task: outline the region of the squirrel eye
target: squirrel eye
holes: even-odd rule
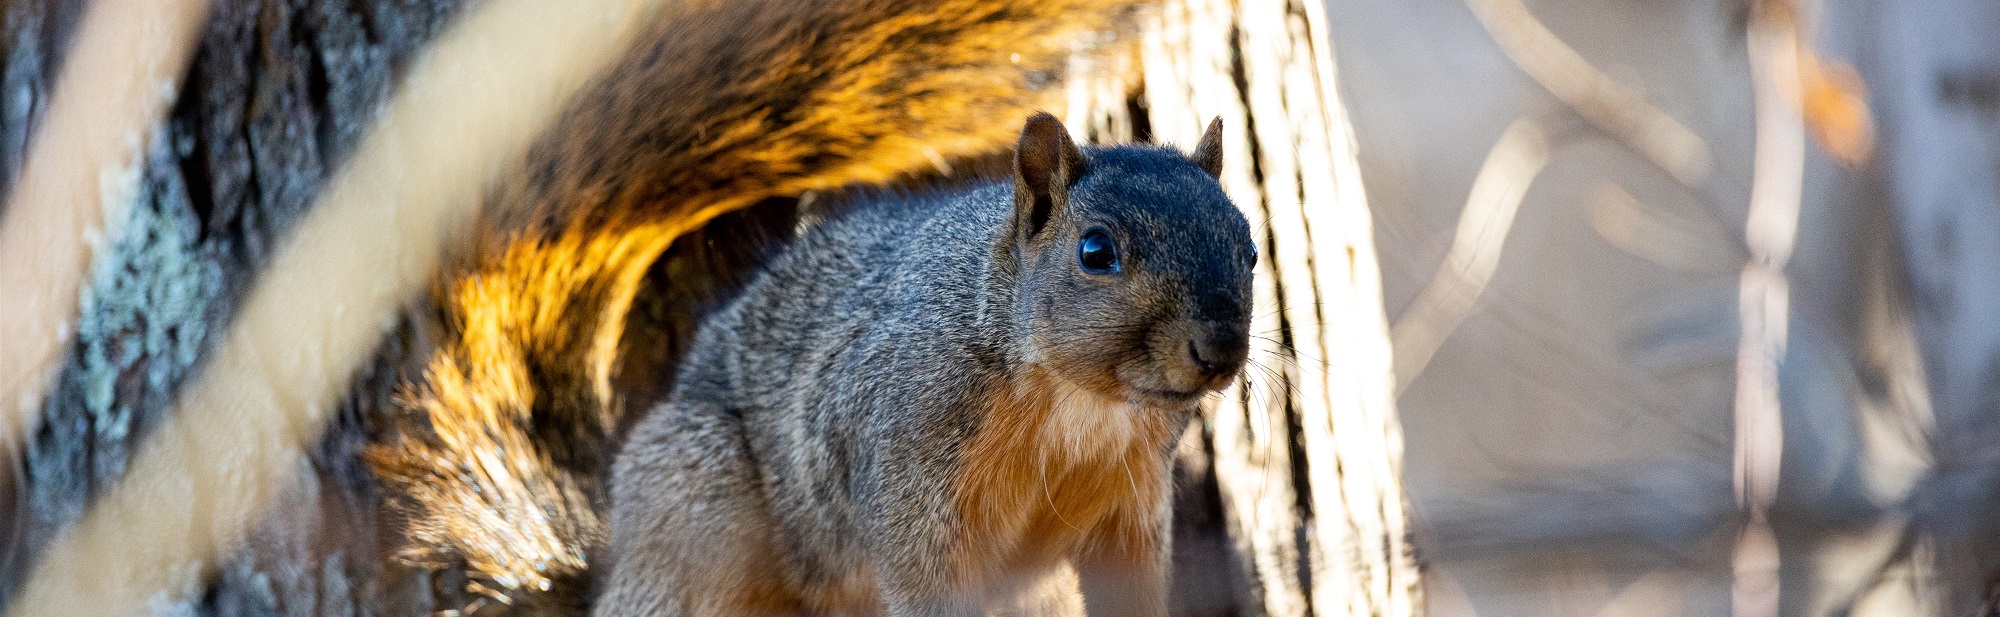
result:
[[[1093,274],[1114,274],[1120,271],[1120,263],[1115,243],[1108,233],[1101,229],[1094,228],[1085,232],[1079,241],[1078,254],[1079,265],[1085,272]]]

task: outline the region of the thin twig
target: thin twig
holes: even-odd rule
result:
[[[1492,148],[1475,178],[1458,222],[1454,240],[1438,270],[1391,329],[1396,392],[1399,396],[1426,367],[1448,337],[1468,315],[1495,273],[1508,234],[1526,191],[1547,163],[1550,147],[1548,121],[1532,117],[1519,119],[1508,127]]]
[[[1686,186],[1697,186],[1706,178],[1712,157],[1705,142],[1680,122],[1646,102],[1636,90],[1604,74],[1535,18],[1520,0],[1467,0],[1468,5],[1507,55],[1524,72],[1593,125],[1654,163]]]
[[[1739,344],[1735,405],[1734,490],[1746,522],[1733,554],[1732,613],[1737,617],[1769,617],[1777,615],[1779,604],[1779,547],[1768,515],[1778,489],[1783,438],[1778,372],[1787,344],[1789,288],[1785,270],[1795,244],[1801,203],[1805,150],[1805,132],[1795,90],[1799,81],[1799,34],[1795,11],[1783,0],[1763,4],[1752,17],[1747,32],[1755,111],[1755,152],[1750,203],[1744,232],[1750,255],[1741,275],[1739,310],[1742,330]]]

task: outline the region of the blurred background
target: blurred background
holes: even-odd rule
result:
[[[1375,224],[1387,314],[1394,326],[1408,490],[1415,509],[1432,610],[1439,615],[1720,615],[1731,611],[1731,565],[1741,520],[1731,484],[1736,445],[1740,293],[1757,146],[1754,89],[1745,33],[1752,6],[1732,1],[1529,0],[1532,18],[1591,65],[1676,122],[1706,147],[1705,175],[1676,174],[1622,136],[1584,118],[1545,83],[1579,75],[1534,73],[1557,52],[1529,43],[1534,28],[1489,0],[1337,0],[1326,4]],[[1828,62],[1850,62],[1874,127],[1872,155],[1860,161],[1823,139],[1808,142],[1789,279],[1788,335],[1778,372],[1783,461],[1769,513],[1780,553],[1783,615],[1962,615],[1974,612],[1995,559],[1995,463],[2000,451],[2000,110],[2000,5],[1986,0],[1801,2],[1806,46]],[[1512,125],[1526,120],[1542,135],[1545,163],[1537,170],[1486,172],[1527,184],[1510,222],[1466,212],[1497,207],[1468,196]],[[1426,296],[1469,225],[1488,225],[1469,251],[1498,259],[1476,302],[1456,311]]]

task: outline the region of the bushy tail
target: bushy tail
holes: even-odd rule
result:
[[[1048,91],[1081,36],[1104,31],[1132,0],[688,0],[669,5],[618,64],[591,86],[530,152],[525,169],[493,190],[481,225],[480,242],[437,286],[445,333],[421,380],[405,389],[410,421],[369,452],[369,461],[409,515],[410,558],[438,564],[463,564],[476,581],[495,591],[531,595],[575,580],[604,531],[596,515],[610,432],[622,411],[611,385],[627,311],[649,265],[674,239],[726,212],[770,198],[843,185],[886,181],[945,159],[1004,149],[1031,108],[1052,100]]]

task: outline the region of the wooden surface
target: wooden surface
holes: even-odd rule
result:
[[[162,129],[145,156],[140,185],[124,234],[99,254],[73,343],[24,456],[25,498],[14,522],[31,550],[45,545],[84,512],[93,496],[123,475],[137,443],[157,424],[178,390],[201,362],[255,274],[335,166],[346,157],[390,90],[395,76],[460,7],[456,0],[350,2],[277,2],[221,0],[215,2],[196,57]],[[393,381],[364,376],[316,453],[308,482],[291,490],[294,496],[256,547],[223,565],[219,581],[190,583],[200,592],[171,602],[160,610],[228,615],[261,614],[381,613],[386,607],[431,607],[424,577],[385,568],[374,543],[379,498],[352,457],[370,415],[382,409]],[[8,65],[52,56],[9,54]],[[15,586],[28,569],[21,564],[8,571]],[[391,337],[384,354],[395,356],[403,341]],[[9,3],[10,14],[32,3]]]
[[[1072,118],[1115,118],[1146,127],[1154,141],[1189,145],[1212,117],[1225,123],[1223,186],[1249,219],[1262,252],[1256,274],[1251,369],[1209,414],[1204,429],[1225,516],[1240,559],[1240,609],[1248,615],[1411,615],[1421,610],[1418,575],[1401,479],[1402,436],[1395,415],[1387,325],[1382,312],[1370,214],[1338,85],[1323,7],[1314,2],[1175,0],[1146,22],[1135,66],[1112,72],[1109,83],[1073,96]],[[1143,102],[1104,101],[1103,92],[1121,91],[1143,91]],[[1124,137],[1116,121],[1100,127],[1110,137]]]

